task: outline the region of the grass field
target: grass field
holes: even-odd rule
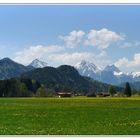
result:
[[[0,134],[3,135],[140,135],[140,98],[0,98]]]

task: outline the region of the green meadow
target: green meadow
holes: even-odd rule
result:
[[[0,134],[3,135],[140,135],[140,97],[135,98],[131,97],[132,98],[90,98],[83,97],[79,98],[0,98]]]

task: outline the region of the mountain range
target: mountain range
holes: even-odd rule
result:
[[[93,63],[86,61],[85,62],[84,60],[79,63],[75,65],[75,67],[81,75],[92,78],[99,81],[110,84],[117,85],[118,85],[125,82],[129,82],[134,83],[132,82],[140,81],[140,72],[137,72],[125,73],[119,70],[119,68],[118,68],[114,65],[108,65],[103,69],[100,68],[93,64]]]
[[[55,90],[56,91],[62,91],[69,90],[75,92],[82,93],[80,94],[85,95],[89,93],[104,91],[108,91],[108,89],[109,85],[92,79],[81,75],[79,73],[74,67],[67,65],[62,65],[56,68],[48,66],[46,68],[46,63],[42,62],[41,61],[36,59],[27,66],[17,63],[12,60],[8,58],[5,58],[0,60],[0,80],[14,78],[23,78],[28,79],[35,80],[43,84],[48,88],[51,88]],[[116,89],[120,90],[123,88],[116,87]]]
[[[0,60],[0,78],[1,80],[6,79],[8,79],[14,77],[18,77],[23,73],[30,71],[37,68],[42,68],[47,66],[47,63],[41,61],[37,59],[33,60],[28,66],[25,66],[16,62],[15,62],[9,58],[4,58]]]
[[[74,67],[79,73],[81,76],[88,77],[96,81],[99,81],[99,83],[103,83],[117,85],[117,86],[122,84],[123,83],[128,82],[132,83],[136,83],[138,85],[136,86],[138,89],[140,83],[137,81],[140,81],[140,72],[123,73],[123,72],[118,69],[115,65],[109,65],[107,66],[103,69],[100,68],[94,64],[90,62],[84,60],[79,63],[77,63]],[[49,77],[56,75],[57,79],[58,80],[53,80],[55,79],[54,77],[52,78],[54,83],[56,81],[62,83],[60,79],[63,79],[63,73],[61,73],[60,68],[61,70],[61,66],[57,68],[49,67],[47,63],[39,60],[37,59],[33,60],[28,66],[25,66],[21,64],[15,62],[9,58],[4,58],[0,60],[0,79],[8,79],[14,77],[18,77],[25,73],[31,72],[35,72],[36,74],[36,69],[42,73],[45,78],[46,75],[46,78]],[[37,71],[38,75],[37,79],[40,77],[39,72],[38,73]],[[46,69],[47,71],[47,73],[43,73]],[[51,75],[47,74],[50,73]],[[66,80],[62,80],[65,81],[66,83]],[[56,74],[57,72],[58,74],[58,75]],[[66,68],[68,67],[63,67]],[[51,79],[50,77],[49,79]],[[70,79],[69,77],[68,79]],[[51,71],[53,72],[50,72]],[[48,86],[48,83],[47,84]]]

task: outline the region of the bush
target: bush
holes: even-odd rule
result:
[[[55,96],[55,91],[52,89],[48,89],[44,86],[43,85],[39,88],[38,89],[36,93],[36,97],[51,97]]]

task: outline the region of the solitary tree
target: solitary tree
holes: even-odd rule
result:
[[[128,97],[130,97],[132,93],[131,92],[131,88],[128,82],[126,82],[125,89],[124,90],[124,94]]]
[[[109,92],[112,97],[115,93],[116,95],[116,90],[114,86],[110,85],[109,88]]]
[[[39,87],[36,93],[36,97],[45,97],[46,95],[46,88],[43,84],[40,88]]]
[[[28,97],[29,96],[29,92],[25,84],[24,83],[20,83],[19,87],[19,91],[18,95],[19,93],[21,97]]]

